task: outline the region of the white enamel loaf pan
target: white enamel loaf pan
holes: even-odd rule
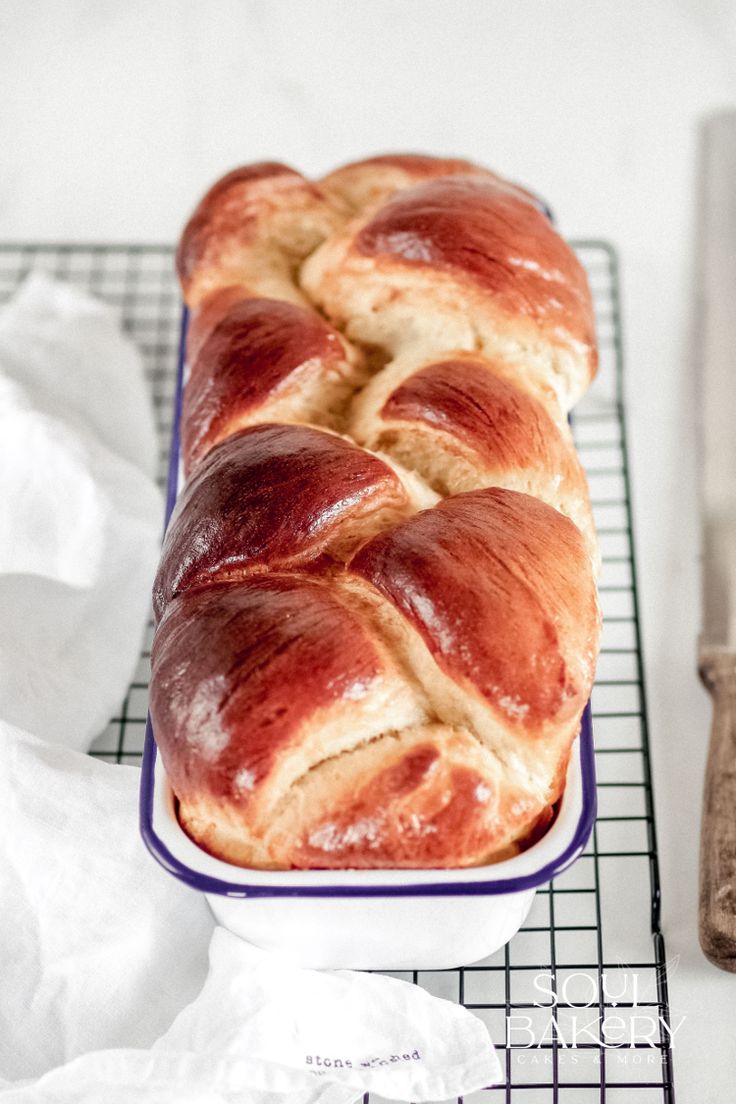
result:
[[[219,923],[259,947],[277,950],[303,965],[318,968],[353,968],[395,970],[452,968],[482,959],[506,943],[519,929],[529,910],[537,887],[545,884],[574,861],[587,843],[595,819],[596,797],[590,706],[586,707],[573,749],[558,815],[546,834],[524,853],[496,864],[459,870],[281,871],[248,870],[216,859],[198,847],[183,831],[177,818],[176,801],[160,757],[149,717],[143,759],[140,804],[141,833],[148,849],[171,874],[205,894]],[[184,372],[185,315],[182,330],[166,519],[171,515],[180,481],[179,430]]]

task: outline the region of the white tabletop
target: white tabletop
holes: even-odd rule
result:
[[[0,184],[0,240],[172,241],[201,190],[225,169],[243,161],[281,158],[312,174],[366,153],[400,149],[467,155],[527,183],[549,198],[567,236],[609,237],[621,250],[635,506],[664,906],[673,1012],[687,1015],[674,1047],[679,1100],[716,1103],[731,1096],[736,1078],[736,979],[705,963],[696,940],[697,841],[701,784],[710,706],[694,674],[699,610],[691,346],[691,260],[697,118],[736,101],[736,6],[714,0],[502,2],[498,0],[211,0],[207,3],[6,0],[0,17],[3,63],[0,72],[0,139],[5,167]]]

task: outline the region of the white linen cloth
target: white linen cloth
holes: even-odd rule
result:
[[[81,749],[103,728],[118,703],[137,660],[160,536],[162,504],[153,480],[156,451],[155,431],[140,360],[135,347],[122,336],[111,310],[71,287],[38,275],[28,280],[0,317],[0,718],[47,739]]]
[[[203,897],[166,874],[144,851],[137,829],[138,768],[105,764],[80,753],[120,702],[137,655],[158,548],[162,504],[152,481],[155,438],[139,358],[119,332],[113,312],[69,287],[34,276],[0,315],[0,734],[0,1104],[276,1104],[351,1104],[368,1089],[397,1100],[439,1100],[499,1081],[500,1066],[485,1025],[468,1011],[400,980],[365,973],[305,971],[216,927]]]

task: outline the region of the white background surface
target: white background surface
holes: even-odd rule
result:
[[[202,189],[228,167],[250,159],[283,159],[312,174],[367,152],[405,149],[470,156],[531,185],[550,199],[566,235],[610,237],[621,249],[636,520],[667,940],[673,1013],[687,1015],[674,1052],[679,1101],[689,1104],[732,1100],[736,1081],[736,976],[721,974],[701,957],[696,940],[697,833],[710,705],[695,676],[698,588],[691,347],[691,259],[697,119],[707,112],[736,103],[736,6],[716,0],[648,0],[638,3],[466,0],[302,0],[123,3],[118,0],[6,0],[0,9],[0,240],[172,241]]]

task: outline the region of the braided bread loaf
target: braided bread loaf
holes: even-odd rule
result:
[[[315,184],[280,164],[260,164],[231,172],[206,195],[184,231],[176,261],[191,316],[181,434],[186,482],[170,524],[153,595],[157,625],[152,658],[151,710],[156,739],[176,795],[182,827],[206,850],[236,864],[269,868],[452,867],[496,861],[528,845],[549,824],[592,683],[598,644],[597,551],[585,479],[572,444],[565,414],[590,383],[596,364],[591,302],[583,270],[532,195],[465,161],[393,155],[349,165]]]

